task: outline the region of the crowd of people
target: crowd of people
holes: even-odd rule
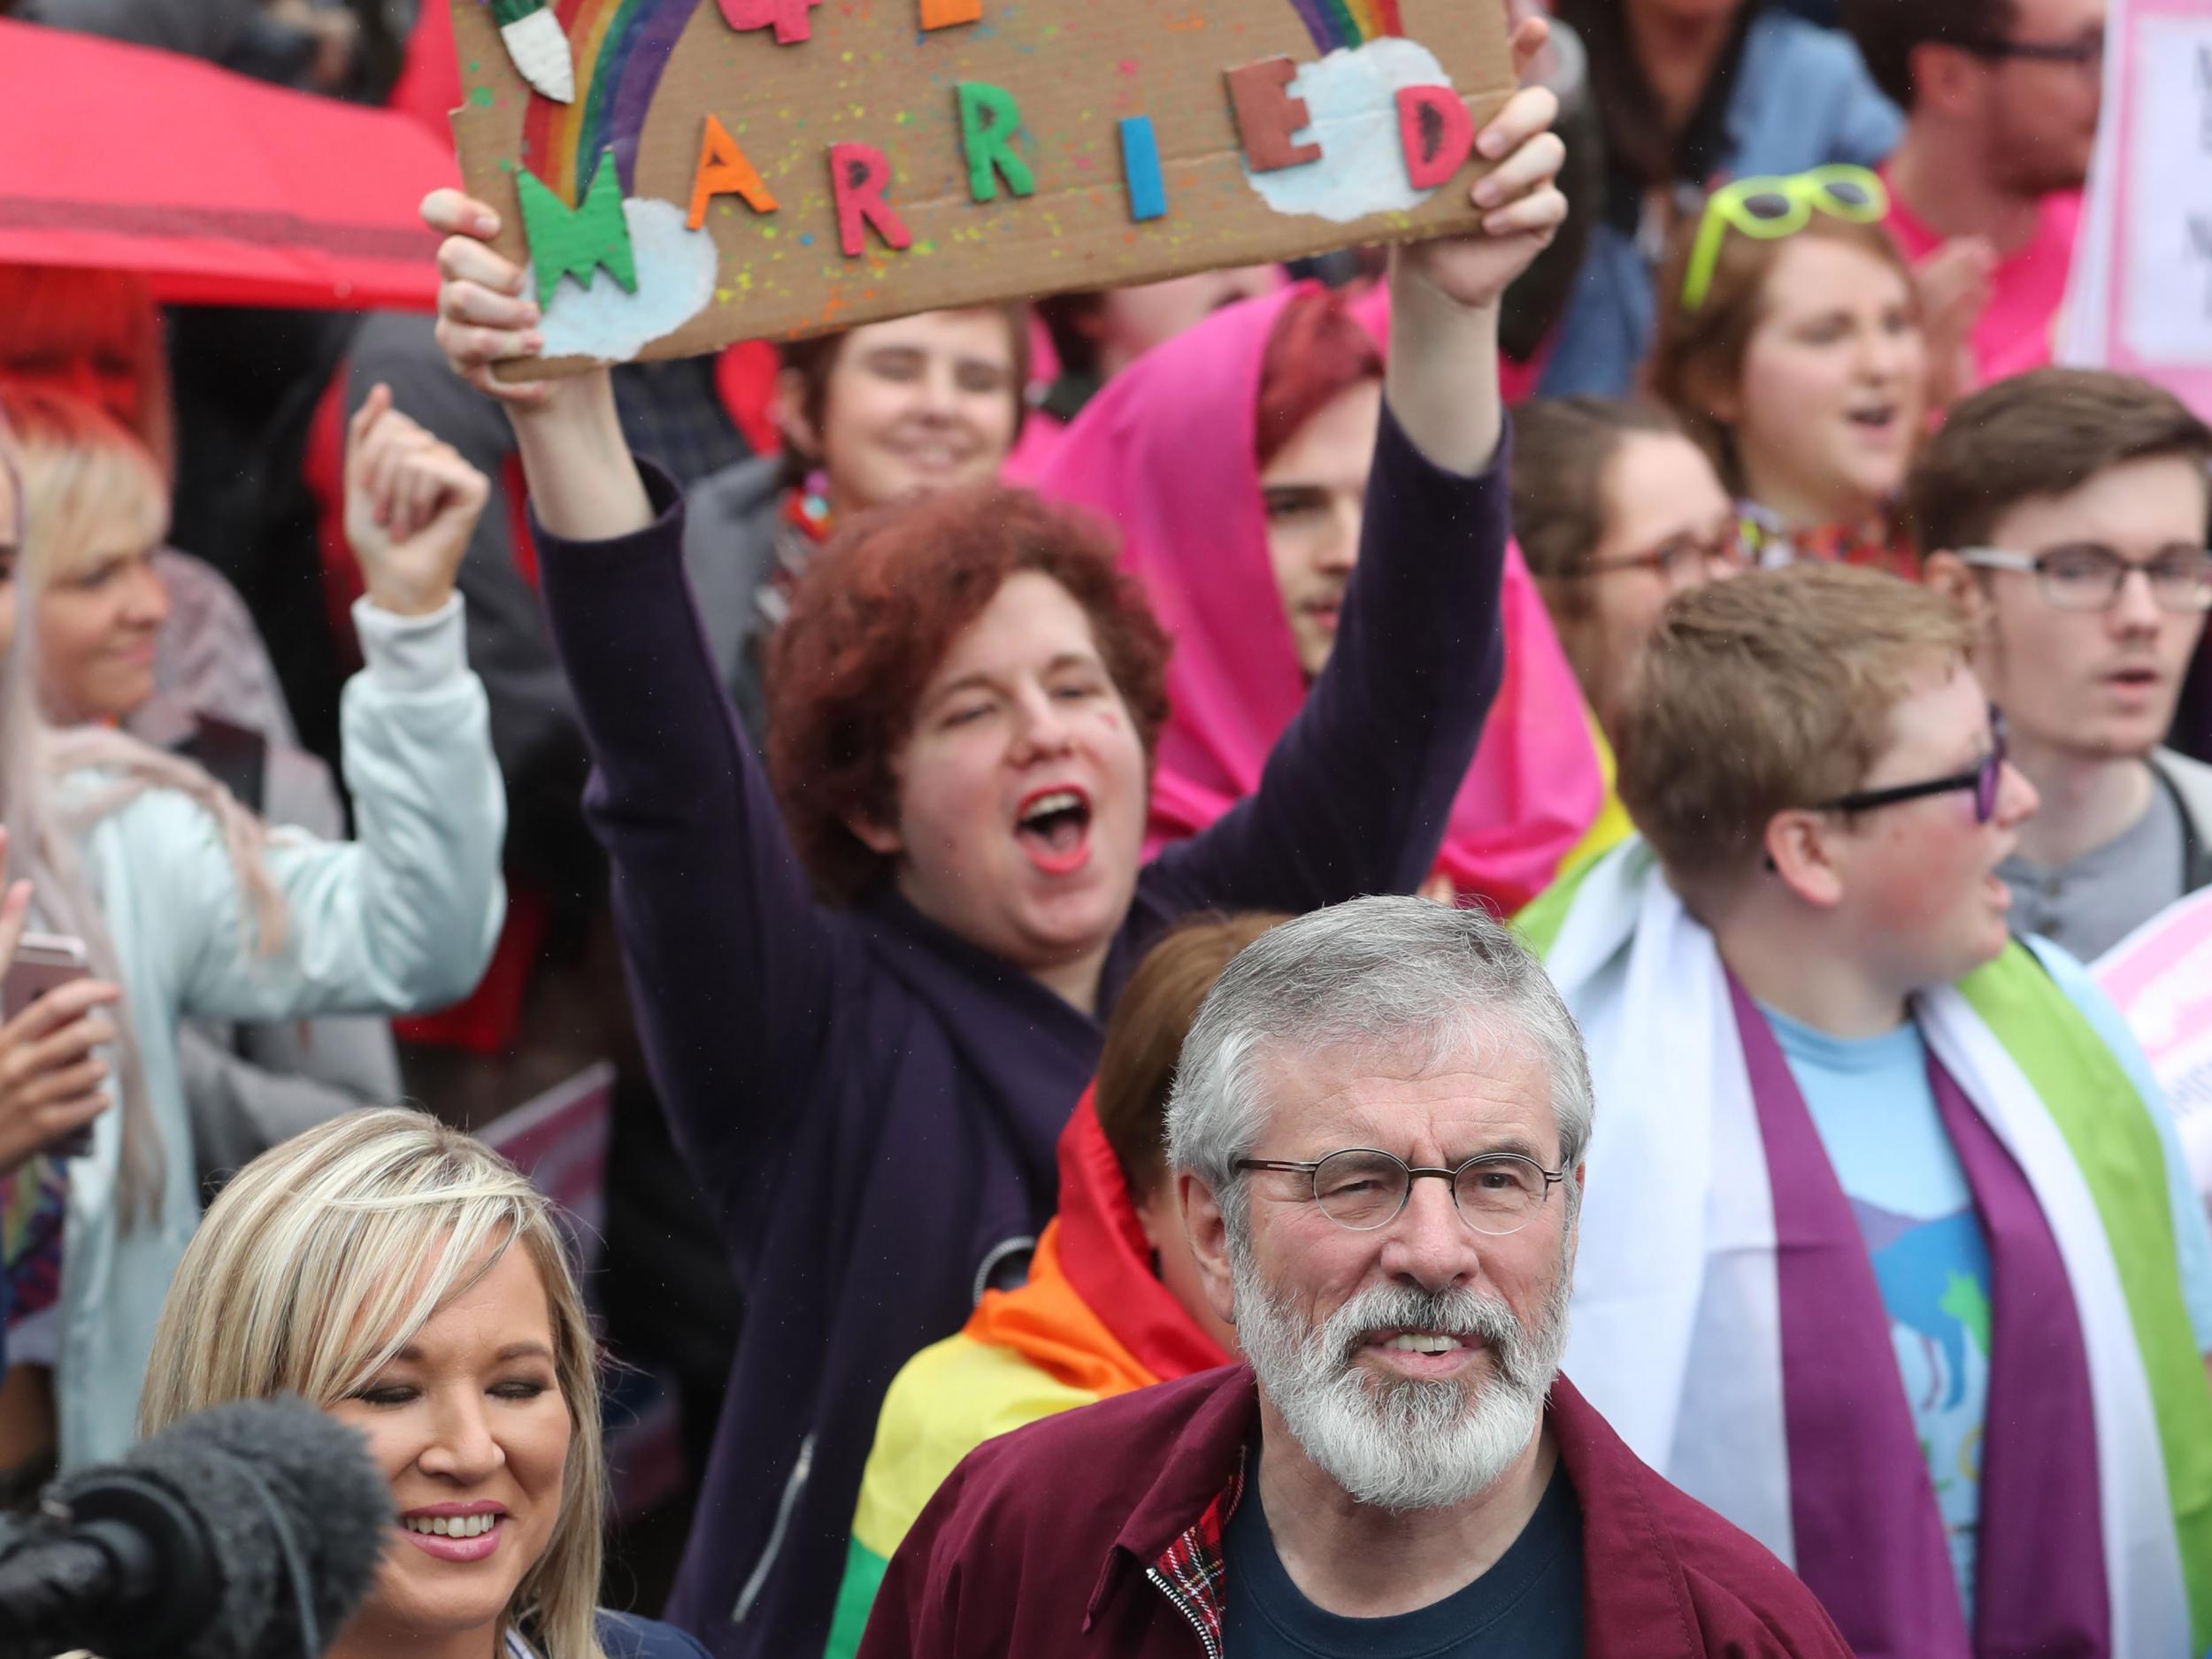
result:
[[[1504,0],[1522,86],[1479,135],[1478,230],[1376,253],[907,317],[783,347],[530,380],[543,318],[490,204],[438,191],[436,314],[356,318],[276,407],[319,411],[309,437],[253,445],[303,457],[296,504],[229,531],[203,319],[167,313],[133,273],[0,266],[0,1504],[219,1402],[296,1393],[363,1432],[399,1518],[339,1659],[966,1659],[1017,1654],[2207,1659],[2212,1646],[2212,1165],[2099,976],[2099,959],[2212,884],[2212,738],[2185,711],[2212,600],[2212,425],[2148,381],[2052,362],[2101,104],[2102,0]],[[577,1051],[616,1060],[604,1251],[586,1272],[557,1207],[471,1130],[492,1094]],[[251,65],[291,30],[288,78],[365,96],[347,7],[31,2],[29,16]],[[641,1540],[611,1532],[614,1363],[666,1379],[677,1411],[682,1546],[664,1604]],[[457,104],[445,6],[431,0],[395,101]]]

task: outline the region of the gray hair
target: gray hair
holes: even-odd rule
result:
[[[1540,963],[1516,935],[1486,915],[1409,897],[1367,897],[1311,912],[1266,933],[1233,960],[1204,1002],[1185,1042],[1166,1115],[1170,1167],[1198,1174],[1215,1193],[1233,1238],[1244,1236],[1246,1191],[1235,1162],[1254,1153],[1269,1113],[1259,1060],[1284,1050],[1309,1055],[1340,1048],[1412,1049],[1432,1064],[1525,1038],[1547,1065],[1563,1169],[1580,1164],[1592,1131],[1593,1087],[1581,1033]]]

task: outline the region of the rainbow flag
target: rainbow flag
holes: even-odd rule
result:
[[[566,48],[572,54],[575,96],[570,102],[534,101],[526,119],[522,160],[561,202],[574,206],[604,152],[612,150],[623,196],[634,195],[637,150],[648,113],[677,42],[703,0],[558,0],[557,16]]]
[[[1292,0],[1317,50],[1322,56],[1340,49],[1352,49],[1379,38],[1403,35],[1398,0]]]

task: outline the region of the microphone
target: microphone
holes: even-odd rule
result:
[[[117,1462],[77,1471],[48,1487],[38,1512],[0,1544],[0,1659],[43,1659],[81,1647],[105,1659],[316,1659],[372,1583],[396,1517],[388,1486],[358,1433],[296,1398],[232,1402],[180,1420]]]

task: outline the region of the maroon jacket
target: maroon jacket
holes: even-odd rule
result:
[[[1250,1369],[1238,1365],[1165,1383],[1042,1420],[978,1448],[946,1479],[890,1561],[858,1659],[1002,1659],[1008,1655],[1106,1655],[1122,1659],[1221,1659],[1222,1530],[1242,1493],[1244,1451],[1257,1432],[1258,1396]],[[1847,1646],[1810,1592],[1763,1546],[1663,1480],[1632,1454],[1563,1378],[1553,1388],[1548,1419],[1583,1513],[1587,1659],[1852,1659]]]

